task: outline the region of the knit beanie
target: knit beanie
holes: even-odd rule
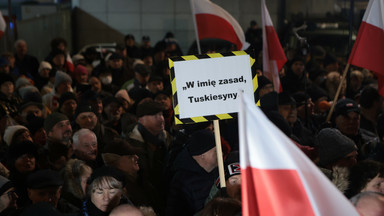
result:
[[[67,73],[61,71],[57,71],[55,77],[54,88],[56,88],[63,82],[68,82],[72,83],[72,79],[71,78]]]
[[[50,69],[51,71],[52,67],[50,63],[46,61],[42,61],[39,66],[38,72],[41,73],[42,70],[45,69]]]
[[[319,160],[319,164],[324,167],[332,163],[333,163],[342,158],[356,149],[355,143],[349,138],[343,135],[339,130],[332,128],[323,128],[318,134],[316,138],[315,143],[318,149]]]
[[[77,99],[75,94],[72,92],[66,92],[62,94],[59,99],[59,109],[61,108],[65,101],[72,99],[77,103]]]
[[[53,127],[59,122],[65,120],[69,120],[67,116],[61,113],[55,112],[45,118],[44,125],[44,129],[45,129],[47,133],[52,130]]]
[[[191,156],[195,156],[200,155],[208,151],[216,146],[215,143],[215,139],[214,135],[211,131],[205,130],[199,130],[201,131],[197,131],[192,134],[190,139],[187,144],[188,148],[187,146],[189,152]]]
[[[224,162],[224,168],[225,180],[227,181],[230,177],[241,174],[240,164],[239,159],[239,153],[238,151],[234,151],[229,153]],[[216,182],[216,186],[219,187],[220,187],[220,177],[218,177]]]
[[[87,182],[87,184],[90,184],[95,180],[101,177],[108,176],[112,177],[121,182],[123,186],[127,183],[126,182],[125,176],[123,172],[113,167],[109,166],[104,166],[95,170],[94,170]]]
[[[139,118],[146,115],[154,115],[158,113],[163,111],[163,105],[159,103],[152,100],[149,100],[142,103],[141,103],[137,106],[136,113],[137,117]]]
[[[12,187],[13,187],[13,186],[12,182],[8,179],[0,175],[0,195],[3,195],[3,193]]]
[[[78,115],[84,112],[91,112],[95,113],[95,111],[92,105],[88,103],[82,103],[78,105],[77,108],[75,112],[74,119],[76,119]]]
[[[5,130],[4,134],[3,139],[8,146],[12,143],[13,138],[16,132],[20,130],[27,130],[27,131],[29,130],[25,127],[21,125],[14,125],[12,126],[8,126]]]
[[[33,85],[32,84],[28,78],[24,77],[20,77],[16,80],[15,84],[15,88],[18,89],[23,86],[29,85]]]
[[[127,91],[124,89],[122,89],[118,91],[115,95],[116,98],[122,98],[127,101],[129,102],[133,100],[129,97],[129,96]]]
[[[35,92],[39,93],[39,91],[35,86],[29,85],[27,86],[21,87],[18,91],[20,96],[22,99],[23,101],[24,99],[27,94],[28,93]]]
[[[80,65],[77,65],[74,71],[74,74],[77,75],[82,74],[80,75],[84,74],[87,74],[88,76],[88,71],[86,67],[82,65],[78,64]]]

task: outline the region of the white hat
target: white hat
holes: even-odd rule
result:
[[[52,67],[50,63],[46,61],[42,61],[40,64],[38,71],[40,74],[42,70],[45,69],[50,69],[51,71]]]
[[[12,142],[13,138],[16,132],[23,129],[28,130],[27,128],[21,125],[14,125],[12,126],[8,126],[5,130],[4,134],[3,139],[9,147]]]

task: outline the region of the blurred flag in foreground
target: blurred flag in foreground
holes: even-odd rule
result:
[[[377,77],[378,75],[379,92],[383,97],[384,95],[384,51],[384,0],[370,0],[362,20],[357,37],[348,61],[350,64],[364,68],[366,68],[376,73]]]
[[[242,94],[242,101],[239,116],[240,153],[242,202],[242,210],[244,216],[296,215],[304,216],[313,215],[335,216],[348,215],[348,216],[359,215],[353,206],[344,196],[319,169],[296,146],[291,140],[287,137],[271,122],[267,118],[259,108]]]
[[[238,50],[245,50],[249,45],[245,40],[245,35],[241,27],[235,19],[226,11],[222,8],[208,0],[191,0],[192,13],[195,16],[199,39],[211,38],[215,38],[225,40],[235,44]]]
[[[5,32],[6,28],[6,23],[2,14],[0,10],[0,38],[2,37]]]

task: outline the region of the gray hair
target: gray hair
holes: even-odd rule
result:
[[[84,128],[82,129],[81,129],[75,132],[72,138],[73,139],[73,143],[74,147],[77,147],[79,144],[79,139],[80,137],[85,135],[88,134],[92,134],[97,140],[97,138],[94,132],[88,129]]]
[[[102,188],[113,189],[117,189],[121,191],[119,192],[123,192],[123,187],[122,183],[113,177],[109,176],[101,176],[92,181],[92,182],[89,186],[88,191],[89,197],[93,193],[98,189],[104,189]]]
[[[351,198],[350,197],[350,201],[354,206],[358,206],[357,205],[360,200],[369,198],[378,199],[379,197],[383,197],[384,199],[384,194],[377,192],[368,191],[366,192],[362,192],[356,195]]]
[[[18,39],[14,44],[14,47],[17,48],[17,46],[21,43],[23,43],[27,44],[26,41],[22,39]]]

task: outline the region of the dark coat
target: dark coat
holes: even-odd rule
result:
[[[197,212],[201,210],[204,206],[205,201],[209,194],[211,188],[215,181],[215,177],[217,176],[217,171],[215,170],[208,174],[192,157],[189,153],[186,147],[178,156],[175,161],[175,168],[176,172],[171,182],[170,189],[168,196],[167,204],[166,215],[170,216],[175,215],[193,215]]]

